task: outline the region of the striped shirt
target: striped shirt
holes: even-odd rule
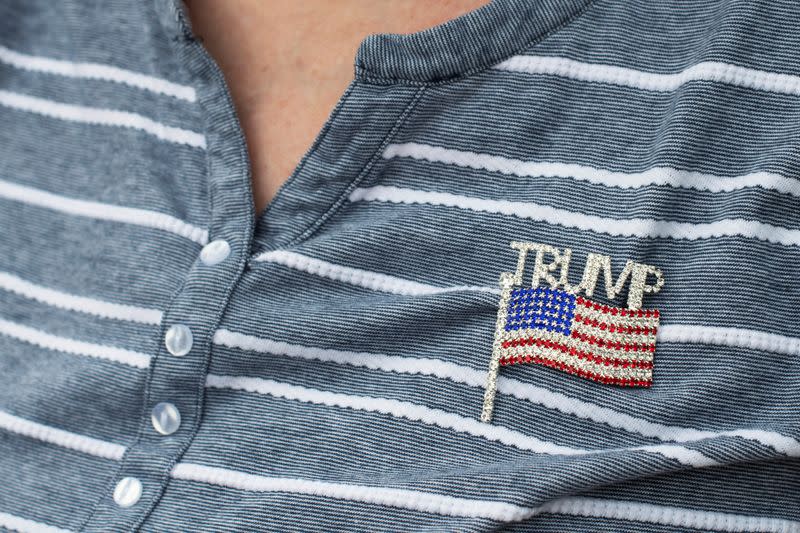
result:
[[[424,32],[365,36],[356,54],[353,79],[289,180],[263,213],[253,212],[245,142],[222,73],[190,30],[180,0],[4,0],[0,10],[0,529],[19,532],[238,531],[800,532],[800,217],[800,4],[792,0],[498,0]],[[513,273],[520,255],[511,242],[540,243],[572,255],[569,283],[578,285],[583,264],[608,265],[615,278],[628,264],[658,266],[665,282],[658,292],[644,293],[644,308],[659,310],[650,387],[628,387],[585,378],[554,364],[513,364],[500,367],[490,421],[480,418],[502,299],[501,274]],[[592,298],[600,312],[576,322],[584,332],[621,300],[603,291],[603,268]]]

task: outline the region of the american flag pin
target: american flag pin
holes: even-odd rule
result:
[[[655,309],[640,309],[644,295],[658,292],[665,285],[661,269],[629,260],[615,281],[612,276],[610,256],[589,253],[580,284],[569,285],[568,272],[571,250],[562,250],[546,244],[513,241],[510,246],[519,252],[516,272],[500,274],[501,292],[481,420],[491,422],[500,367],[528,363],[541,365],[603,384],[630,387],[648,387],[652,384],[653,364],[660,313]],[[599,303],[590,299],[601,274],[605,282],[606,296],[611,300],[617,297],[629,281],[627,307],[618,307]],[[529,252],[536,252],[530,286],[522,285]]]

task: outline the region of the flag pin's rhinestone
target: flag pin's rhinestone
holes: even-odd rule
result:
[[[519,252],[516,271],[500,275],[501,293],[481,418],[485,422],[491,421],[500,366],[530,363],[541,365],[604,384],[632,387],[649,387],[652,383],[654,353],[660,314],[656,309],[641,310],[643,295],[658,293],[664,285],[663,273],[657,267],[628,260],[615,282],[611,270],[611,256],[589,253],[580,284],[570,285],[567,279],[571,250],[561,250],[545,244],[513,241],[510,246]],[[610,301],[617,298],[630,278],[626,308],[601,304],[591,299],[600,274],[604,276],[606,295]],[[527,254],[533,250],[536,254],[530,287],[523,286]]]

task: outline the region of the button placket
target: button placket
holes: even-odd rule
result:
[[[201,152],[194,149],[181,155],[191,162],[183,167],[195,173],[188,178],[206,182],[210,209],[205,226],[211,239],[200,249],[193,246],[194,262],[175,283],[169,305],[163,309],[162,328],[146,377],[139,429],[134,440],[127,448],[107,497],[101,499],[91,516],[78,529],[87,532],[107,532],[111,523],[113,531],[134,531],[139,529],[167,489],[171,472],[198,432],[213,337],[235,286],[244,272],[248,251],[252,248],[254,217],[252,202],[249,197],[250,181],[246,144],[221,71],[199,41],[185,38],[189,29],[171,0],[158,0],[158,19],[167,32],[176,37],[170,41],[186,81],[198,89],[198,114],[193,129],[204,132],[208,144]],[[159,245],[172,246],[172,241],[164,241]]]
[[[138,439],[128,450],[118,474],[119,478],[113,489],[112,506],[100,509],[84,527],[83,531],[103,531],[104,524],[111,522],[137,527],[146,515],[146,509],[157,503],[166,485],[172,467],[188,446],[197,429],[211,343],[219,319],[227,303],[232,288],[243,272],[246,259],[242,254],[242,250],[228,244],[231,248],[228,258],[214,265],[208,265],[198,258],[187,275],[187,280],[164,314],[163,322],[171,325],[164,330],[159,344],[161,348],[151,367],[145,401],[149,407]],[[225,228],[230,237],[235,229],[241,231],[243,226],[249,230],[251,226],[238,220],[238,227]],[[234,238],[228,238],[225,243],[235,242]],[[238,251],[236,261],[231,257]]]

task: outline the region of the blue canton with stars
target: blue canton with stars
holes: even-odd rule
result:
[[[576,296],[560,289],[554,289],[547,287],[513,289],[511,293],[507,311],[506,331],[532,328],[570,335],[575,306]]]

